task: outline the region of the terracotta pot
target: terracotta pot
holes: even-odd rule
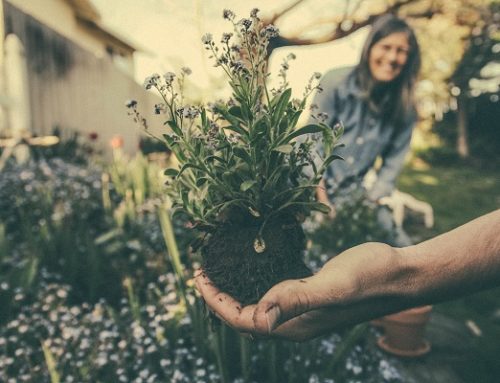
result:
[[[431,348],[430,344],[424,337],[425,326],[429,322],[432,306],[428,305],[403,311],[372,321],[372,325],[380,327],[384,330],[384,335],[380,337],[377,341],[378,346],[385,351],[398,356],[409,357],[416,357],[421,356],[429,352]]]

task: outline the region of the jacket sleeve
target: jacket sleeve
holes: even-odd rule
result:
[[[338,121],[338,115],[339,107],[341,107],[338,92],[338,88],[352,69],[349,67],[340,68],[331,70],[324,75],[320,81],[320,84],[323,90],[322,92],[316,92],[312,104],[318,106],[312,113],[317,114],[321,112],[327,114],[327,118],[324,123],[331,127],[333,127]],[[318,140],[313,151],[313,159],[317,168],[321,165],[320,157],[322,157],[324,153],[321,140]],[[308,124],[317,123],[317,121],[310,115],[308,119]]]
[[[382,165],[378,172],[376,181],[372,188],[368,192],[369,197],[374,200],[378,200],[382,197],[390,195],[395,188],[396,180],[404,164],[405,157],[409,150],[413,130],[415,123],[415,119],[413,115],[404,125],[404,127],[395,134],[381,155],[382,157]]]
[[[312,102],[314,104],[318,107],[315,113],[321,112],[325,113],[329,116],[325,122],[328,126],[333,126],[338,120],[338,112],[340,107],[341,107],[338,95],[338,88],[341,87],[346,77],[353,68],[347,67],[343,67],[337,69],[331,70],[324,75],[320,82],[321,87],[323,88],[323,92],[316,92],[315,96]],[[308,123],[314,123],[315,121],[310,115]]]
[[[335,92],[334,79],[331,72],[326,73],[320,81],[320,84],[323,90],[320,92],[316,91],[313,99],[311,105],[318,107],[311,111],[308,117],[307,124],[316,124],[317,120],[311,116],[321,112],[326,113],[328,117],[325,123],[330,126],[334,120],[334,114],[336,109]],[[317,140],[313,146],[312,155],[312,160],[318,170],[322,163],[321,159],[324,154],[323,148],[321,140]],[[313,170],[311,166],[304,167],[305,174],[311,178],[313,175]],[[307,140],[308,135],[305,135],[298,138],[299,142]]]

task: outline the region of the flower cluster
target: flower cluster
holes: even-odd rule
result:
[[[142,303],[136,312],[130,300],[123,299],[116,309],[103,300],[94,304],[85,303],[77,305],[70,303],[71,287],[62,283],[57,275],[45,273],[35,295],[21,295],[22,309],[0,329],[0,381],[5,382],[24,382],[35,383],[50,380],[50,374],[57,373],[61,382],[147,382],[204,383],[221,381],[221,373],[215,358],[205,355],[194,338],[195,327],[201,325],[206,336],[210,338],[207,322],[201,318],[199,324],[191,320],[176,294],[175,277],[169,273],[162,275],[155,281],[148,284]],[[326,369],[342,339],[339,335],[333,334],[302,347],[295,344],[284,344],[280,346],[280,357],[283,362],[283,380],[293,382],[333,382],[332,375]],[[368,347],[362,342],[354,347],[348,354],[338,381],[375,383],[380,382],[394,383],[403,381],[400,374],[380,352]],[[238,374],[228,381],[236,383],[268,381],[264,375],[268,364],[269,342],[257,342],[250,343],[249,374],[245,378]],[[193,300],[193,291],[189,289],[187,299]]]
[[[9,164],[2,172],[0,179],[0,251],[3,255],[0,259],[0,283],[7,283],[13,288],[0,299],[6,314],[10,305],[17,306],[13,291],[16,286],[24,286],[36,280],[37,268],[44,267],[62,274],[66,283],[73,285],[76,299],[93,300],[102,295],[112,302],[117,302],[122,295],[121,280],[124,274],[132,277],[139,286],[145,285],[167,269],[164,258],[165,246],[154,200],[161,194],[159,190],[153,195],[154,188],[152,182],[143,186],[131,184],[136,180],[144,182],[150,177],[156,177],[160,186],[159,174],[148,174],[160,171],[139,158],[121,163],[115,162],[111,168],[111,181],[104,168],[81,166],[57,159],[27,163],[23,165]],[[180,216],[175,223],[176,231],[182,230],[183,221]],[[135,201],[131,200],[131,190],[134,190]],[[183,245],[185,234],[178,236]],[[28,279],[19,275],[32,275]]]
[[[197,355],[196,348],[189,338],[189,322],[184,319],[184,310],[179,304],[175,290],[175,277],[171,274],[161,275],[157,281],[148,285],[146,300],[140,310],[139,317],[135,316],[127,300],[122,300],[120,308],[116,311],[104,301],[94,304],[69,305],[68,300],[72,288],[59,282],[57,276],[51,275],[39,287],[37,294],[31,301],[26,298],[21,312],[0,329],[0,381],[5,382],[34,382],[50,381],[50,374],[55,371],[63,382],[132,382],[151,383],[160,381],[179,382],[211,382],[220,380],[214,364],[208,363]],[[171,337],[173,330],[178,338]],[[54,360],[54,366],[50,364],[49,359]]]

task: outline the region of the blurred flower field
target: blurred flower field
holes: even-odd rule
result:
[[[190,280],[198,261],[197,254],[188,251],[195,234],[181,214],[172,219],[162,192],[162,168],[141,154],[129,159],[116,147],[112,163],[105,163],[98,155],[91,156],[87,162],[72,163],[70,155],[37,155],[24,165],[9,161],[0,176],[0,373],[0,381],[10,382],[289,382],[403,382],[401,375],[382,353],[367,345],[371,330],[364,325],[342,334],[336,334],[303,344],[275,341],[251,341],[240,336],[208,315]],[[307,255],[313,267],[327,258],[315,249]]]

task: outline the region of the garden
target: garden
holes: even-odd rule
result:
[[[56,131],[57,143],[46,147],[21,143],[16,146],[29,154],[20,158],[1,149],[0,199],[0,382],[120,382],[323,383],[417,382],[405,359],[386,353],[375,345],[381,329],[366,322],[303,343],[247,337],[227,326],[208,309],[194,284],[194,271],[202,267],[216,283],[244,303],[255,303],[272,285],[285,279],[307,277],[333,256],[356,245],[374,241],[386,242],[391,234],[378,226],[375,207],[364,195],[353,194],[333,218],[324,218],[330,209],[314,199],[315,189],[327,167],[343,160],[336,152],[341,145],[342,123],[330,130],[320,112],[314,122],[300,127],[299,120],[309,96],[320,87],[319,74],[312,74],[301,99],[293,99],[286,72],[295,55],[288,55],[282,63],[277,88],[267,89],[267,47],[278,32],[270,25],[257,27],[257,10],[245,21],[236,22],[233,12],[225,10],[224,18],[232,23],[244,47],[231,46],[233,35],[226,33],[218,46],[210,33],[201,38],[208,55],[228,76],[233,98],[205,106],[185,104],[182,88],[189,80],[190,68],[148,77],[143,86],[158,91],[162,99],[153,112],[165,118],[165,135],[157,137],[150,131],[140,105],[131,99],[121,113],[128,113],[144,134],[136,154],[127,153],[119,136],[103,154],[96,142],[98,133],[63,135]],[[453,113],[431,127],[441,138],[439,145],[414,148],[398,180],[397,189],[433,206],[435,225],[426,228],[422,216],[410,210],[403,224],[415,244],[438,235],[500,207],[498,133],[470,118],[477,130],[467,159],[455,151],[457,115]],[[497,289],[433,306],[434,313],[470,327],[471,345],[459,358],[448,363],[464,382],[497,382],[500,371],[495,359],[500,351],[500,300]],[[311,156],[318,140],[324,144],[319,160]],[[433,353],[419,359],[423,367]],[[235,49],[246,61],[235,61]]]

